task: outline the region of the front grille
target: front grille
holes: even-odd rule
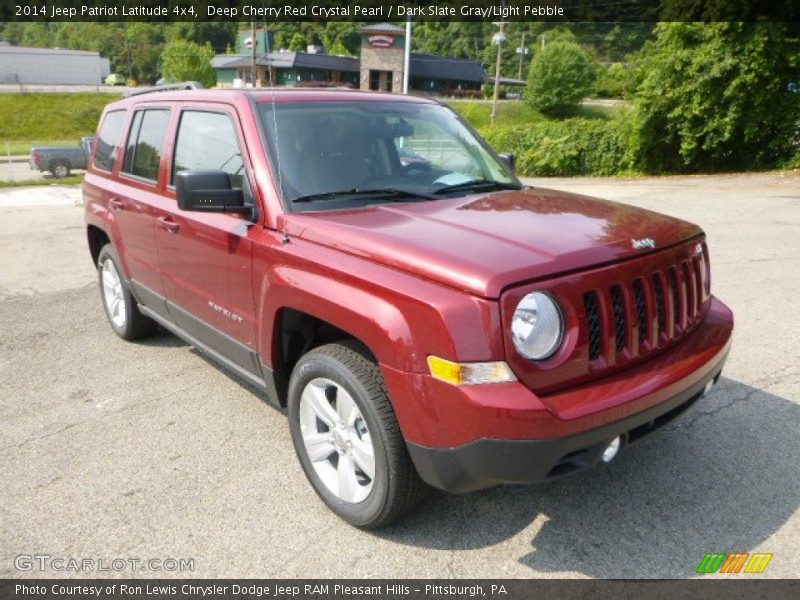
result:
[[[655,271],[633,279],[586,291],[583,296],[588,358],[594,371],[642,356],[681,338],[700,321],[704,302],[709,298],[706,286],[706,263],[703,256],[693,256],[665,265],[658,265]]]
[[[660,274],[655,274],[652,279],[656,305],[657,321],[659,335],[663,335],[666,334],[666,320],[664,296],[664,291]]]
[[[638,335],[639,345],[644,344],[647,339],[647,309],[645,297],[644,287],[641,279],[635,280],[633,285],[636,307],[638,330]]]
[[[621,353],[625,348],[625,344],[627,332],[627,323],[625,306],[621,286],[617,285],[613,285],[610,289],[613,309],[613,318],[615,329],[616,352]]]
[[[584,294],[584,304],[589,342],[589,356],[590,360],[595,360],[600,356],[601,350],[601,334],[600,313],[596,293],[591,291]]]

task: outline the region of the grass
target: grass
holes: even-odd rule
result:
[[[553,119],[521,101],[502,101],[498,103],[497,127],[517,125]],[[447,103],[458,112],[477,130],[491,125],[491,113],[492,105],[491,101],[458,100]],[[611,107],[591,105],[593,106],[581,106],[563,117],[580,117],[590,119],[608,119],[612,118],[616,109]]]
[[[0,180],[0,188],[6,188],[53,185],[78,185],[82,183],[83,179],[83,175],[72,175],[62,178],[46,177],[43,179],[17,180],[12,181],[6,180]]]
[[[28,154],[32,145],[78,145],[81,136],[93,135],[103,109],[108,103],[116,100],[116,95],[105,93],[2,93],[0,97],[0,153],[5,154],[8,150],[5,143],[11,143],[11,154]]]
[[[503,101],[498,103],[498,112],[497,125],[511,125],[542,120],[547,118],[538,111],[522,102],[516,101]],[[491,117],[492,103],[486,101],[458,100],[447,103],[457,111],[476,129],[491,125]]]
[[[6,159],[7,155],[16,156],[28,156],[32,147],[53,146],[65,146],[69,147],[73,146],[78,147],[79,138],[74,139],[56,140],[47,139],[27,140],[10,140],[0,139],[0,162]]]

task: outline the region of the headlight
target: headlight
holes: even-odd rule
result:
[[[525,296],[520,302],[515,310],[511,323],[512,337],[515,346],[518,352],[527,358],[535,360],[541,360],[549,357],[555,353],[561,343],[563,335],[563,320],[560,309],[556,303],[548,294],[540,292],[534,292]]]

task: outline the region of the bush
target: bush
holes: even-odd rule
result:
[[[592,63],[588,55],[576,43],[565,41],[558,41],[550,44],[537,53],[530,65],[528,81],[524,96],[527,102],[537,109],[554,114],[561,114],[577,107],[585,96],[592,91],[595,77]]]
[[[483,127],[480,132],[497,151],[516,153],[517,174],[524,176],[616,175],[630,172],[632,163],[629,148],[631,134],[630,119],[623,114],[612,120],[599,120],[578,118],[559,120],[544,120],[520,126],[502,127]]]
[[[632,70],[627,68],[621,63],[614,63],[607,67],[601,65],[597,71],[597,75],[595,85],[595,92],[598,97],[605,98],[616,98],[620,99],[625,98],[634,91]]]
[[[641,82],[636,92],[636,137],[632,140],[638,168],[648,172],[701,172],[769,167],[786,163],[797,150],[794,144],[800,113],[800,99],[788,89],[788,83],[796,80],[800,57],[800,42],[785,23],[721,23],[660,23],[656,28],[657,38],[644,48],[641,58]]]
[[[164,48],[161,58],[163,68],[162,72],[165,79],[176,82],[187,81],[197,81],[208,87],[216,86],[216,73],[210,62],[215,53],[209,44],[202,46],[193,42],[182,40],[177,40],[167,44]]]

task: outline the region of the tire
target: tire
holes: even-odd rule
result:
[[[54,177],[61,178],[69,176],[71,171],[69,163],[62,161],[57,161],[52,163],[50,167],[50,172]]]
[[[288,398],[289,425],[295,449],[303,470],[317,494],[330,509],[349,524],[366,529],[373,529],[387,525],[415,508],[425,497],[429,489],[419,477],[409,456],[377,364],[363,345],[352,339],[319,347],[309,352],[298,361],[290,378]],[[373,451],[373,471],[363,465],[369,462],[365,448],[370,445]],[[345,426],[327,424],[348,413]],[[349,402],[351,398],[357,417],[347,410]],[[308,441],[317,460],[312,463]],[[349,476],[342,476],[342,470],[346,470]],[[327,448],[324,440],[329,437]]]
[[[111,244],[105,244],[98,255],[98,280],[100,289],[101,299],[108,321],[115,333],[124,339],[130,341],[142,338],[151,334],[157,329],[157,324],[139,311],[137,302],[131,294],[129,285],[122,274],[119,260]]]

